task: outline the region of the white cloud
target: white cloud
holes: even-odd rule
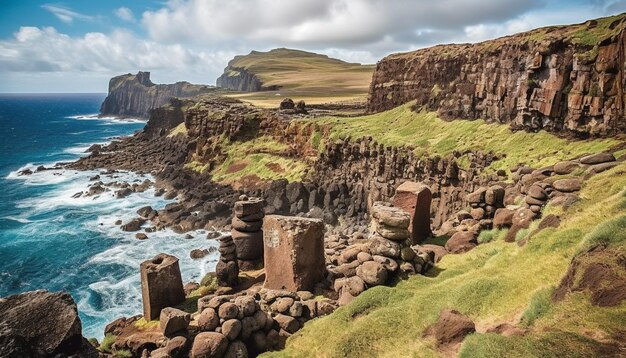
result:
[[[527,11],[543,6],[543,0],[482,0],[478,1],[458,0],[328,0],[280,0],[269,2],[262,0],[230,0],[227,6],[218,1],[190,0],[186,1],[172,0],[165,7],[156,11],[143,12],[142,22],[153,40],[178,43],[192,43],[210,45],[230,42],[281,44],[291,46],[321,46],[351,48],[365,47],[373,43],[382,42],[389,38],[402,38],[404,43],[411,43],[421,38],[414,33],[419,30],[432,30],[433,34],[442,33],[463,33],[464,27],[486,23],[498,23],[512,19]],[[426,33],[422,32],[422,40]]]
[[[92,21],[95,19],[94,17],[79,13],[74,11],[69,8],[60,5],[50,4],[45,4],[40,7],[52,13],[56,17],[63,22],[67,24],[71,24],[75,18],[84,21]]]
[[[129,31],[117,30],[108,35],[96,32],[86,34],[80,37],[73,37],[59,32],[53,28],[22,27],[11,39],[0,41],[0,73],[28,74],[33,73],[90,73],[95,76],[104,75],[111,77],[122,73],[133,72],[140,70],[154,71],[156,81],[171,82],[183,80],[201,83],[213,83],[222,71],[225,65],[236,53],[227,50],[210,52],[199,51],[184,47],[178,44],[163,44],[138,38]],[[63,82],[58,86],[65,86]]]
[[[116,16],[125,21],[134,22],[135,20],[132,10],[127,7],[122,6],[122,7],[116,9],[114,12]]]

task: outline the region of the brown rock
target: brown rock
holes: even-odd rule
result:
[[[300,325],[298,321],[294,318],[283,314],[279,314],[274,317],[274,318],[277,323],[278,323],[279,327],[287,332],[292,334],[295,333],[299,328],[300,330]]]
[[[597,153],[580,158],[580,162],[583,164],[593,165],[596,164],[604,163],[608,162],[612,162],[616,160],[613,154],[609,153]]]
[[[385,203],[377,202],[371,207],[371,214],[377,223],[381,224],[388,227],[397,228],[408,228],[410,220],[409,214],[402,209],[397,207],[391,206]]]
[[[500,229],[512,226],[513,216],[515,213],[515,211],[510,209],[505,208],[501,208],[496,210],[495,215],[493,221],[493,226]]]
[[[236,255],[239,260],[252,260],[263,257],[263,231],[249,232],[241,232],[237,230],[231,230],[231,235],[236,248]]]
[[[197,325],[199,330],[204,331],[212,331],[219,326],[219,321],[220,323],[219,317],[214,308],[204,308],[198,316],[197,319]]]
[[[409,213],[410,218],[409,225],[410,236],[413,244],[421,242],[431,235],[430,210],[432,198],[432,194],[428,186],[414,182],[405,182],[398,187],[394,196],[393,205]]]
[[[187,356],[188,346],[188,339],[182,336],[178,336],[170,339],[165,347],[165,351],[168,356],[172,358],[182,358]]]
[[[537,184],[533,184],[528,190],[527,195],[533,198],[541,201],[545,201],[547,199],[547,195],[543,188]]]
[[[478,245],[476,235],[472,232],[457,232],[447,241],[445,247],[447,251],[453,254],[463,253],[469,251]]]
[[[242,329],[242,322],[237,319],[230,319],[225,321],[222,325],[222,331],[221,333],[225,335],[228,339],[232,341],[236,339],[239,335]]]
[[[400,245],[397,242],[386,239],[381,236],[377,235],[372,235],[369,240],[369,250],[372,255],[380,255],[393,258],[397,258],[400,257],[401,249]]]
[[[228,347],[228,339],[220,333],[214,332],[203,332],[198,334],[194,340],[190,354],[190,358],[222,358]]]
[[[554,189],[555,189],[562,192],[568,193],[576,191],[579,191],[581,188],[581,183],[579,179],[562,179],[555,181],[553,184]]]
[[[81,324],[76,305],[70,295],[64,292],[53,293],[43,290],[38,290],[10,296],[0,299],[0,357],[42,357],[73,356],[94,358],[98,357],[98,353],[92,345],[86,342],[81,333]]]
[[[239,201],[235,202],[234,209],[234,214],[239,218],[249,217],[252,215],[258,214],[263,212],[265,203],[262,199],[251,198],[251,199],[244,201]]]
[[[366,283],[371,286],[375,286],[379,285],[384,284],[387,279],[388,273],[386,269],[380,263],[373,261],[367,261],[358,267],[356,271],[358,277],[359,277]]]
[[[230,302],[226,302],[219,306],[218,313],[218,315],[220,319],[227,320],[235,318],[239,315],[239,309],[236,304]]]
[[[286,289],[291,291],[312,290],[315,284],[323,280],[326,270],[324,252],[324,225],[321,220],[296,217],[289,217],[274,215],[266,216],[263,227],[265,252],[264,260],[266,273],[265,288],[276,289]]]
[[[224,358],[248,358],[249,354],[246,346],[243,342],[239,341],[234,341],[236,342],[231,342],[224,356]]]
[[[174,308],[170,307],[165,307],[167,308],[162,309],[160,314],[159,325],[161,332],[167,337],[171,336],[175,333],[186,330],[188,326],[191,319],[191,315],[179,309]]]
[[[243,232],[253,232],[260,231],[262,227],[263,222],[262,220],[250,221],[244,221],[239,218],[235,216],[232,220],[232,221],[231,225],[233,229]]]
[[[475,332],[475,324],[466,316],[455,310],[445,310],[441,312],[436,324],[435,323],[426,330],[426,335],[432,335],[436,339],[437,345],[439,348],[460,343],[469,334]]]
[[[143,308],[144,316],[148,321],[159,317],[160,313],[163,308],[177,305],[185,300],[183,285],[177,258],[173,256],[165,254],[159,254],[152,259],[143,262],[140,266],[142,294]]]
[[[565,175],[569,174],[573,172],[580,167],[580,164],[576,162],[570,161],[564,161],[558,163],[554,165],[554,170],[555,174],[560,175]]]

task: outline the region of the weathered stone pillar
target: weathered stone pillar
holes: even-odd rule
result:
[[[260,268],[263,261],[263,233],[261,229],[263,224],[264,212],[264,207],[265,203],[263,199],[253,198],[242,196],[240,201],[236,202],[234,208],[234,216],[232,220],[232,228],[231,233],[232,239],[236,247],[236,255],[239,268],[244,271]]]
[[[324,225],[321,220],[298,217],[290,217],[275,215],[270,215],[265,218],[263,226],[264,236],[264,259],[266,279],[263,287],[271,289],[283,289],[293,291],[306,290],[311,291],[316,284],[324,279],[326,272],[324,253]]]
[[[231,236],[224,236],[219,239],[220,243],[219,251],[220,253],[220,258],[216,266],[216,273],[218,285],[222,287],[233,287],[237,285],[238,281],[239,268],[236,256],[236,248]]]
[[[151,320],[159,317],[160,313],[163,308],[177,305],[185,300],[185,296],[178,260],[175,256],[162,253],[149,260],[145,261],[141,263],[140,268],[143,308],[144,316],[146,320]]]
[[[412,243],[415,244],[420,243],[431,235],[430,211],[432,196],[430,188],[423,184],[409,181],[403,183],[397,189],[393,201],[393,205],[409,213],[410,217],[409,230]]]

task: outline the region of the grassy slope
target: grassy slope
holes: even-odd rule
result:
[[[365,65],[349,63],[322,55],[303,51],[286,49],[276,49],[266,52],[253,52],[245,56],[238,56],[229,64],[233,67],[244,68],[260,78],[265,86],[280,86],[281,90],[263,92],[239,94],[233,96],[249,101],[257,105],[268,107],[276,107],[285,96],[289,96],[299,99],[304,99],[309,103],[319,103],[360,99],[364,100],[366,98],[374,67],[373,65]]]
[[[530,333],[522,337],[505,337],[493,334],[475,334],[466,339],[459,356],[467,357],[598,356],[599,341],[590,337],[608,337],[622,329],[626,316],[626,302],[619,307],[605,308],[591,306],[585,293],[572,294],[559,303],[552,303],[549,298],[551,291],[561,280],[573,256],[599,239],[615,247],[626,247],[624,219],[626,176],[626,164],[594,177],[586,183],[581,193],[582,201],[570,208],[559,228],[545,230],[534,236],[526,246],[522,247],[498,240],[482,245],[466,254],[446,256],[428,276],[416,276],[393,287],[376,287],[365,292],[350,304],[331,315],[306,324],[304,329],[289,339],[287,349],[266,356],[289,357],[338,357],[349,356],[372,357],[422,357],[437,356],[433,341],[421,337],[424,329],[435,321],[440,311],[445,308],[455,308],[468,315],[474,320],[481,331],[486,327],[505,322],[515,322],[520,316],[524,317],[521,324],[530,327]],[[621,218],[620,225],[608,225],[609,221]],[[548,208],[548,212],[558,213],[558,209]]]
[[[237,141],[229,143],[225,147],[227,159],[218,165],[212,172],[214,180],[224,183],[233,183],[247,176],[255,176],[259,179],[266,180],[274,180],[284,178],[290,181],[301,181],[307,167],[306,163],[301,160],[294,158],[290,158],[283,155],[288,149],[287,145],[280,143],[269,137],[260,137],[249,141],[241,142]],[[278,166],[283,170],[277,169],[272,169],[271,165]],[[239,164],[237,170],[233,169]]]
[[[465,120],[453,121],[444,121],[438,118],[436,113],[416,112],[411,111],[412,102],[388,111],[362,117],[341,118],[337,117],[326,117],[315,121],[320,125],[327,125],[331,127],[331,139],[338,139],[348,137],[356,138],[369,136],[386,145],[413,147],[417,154],[439,155],[444,156],[449,154],[453,151],[478,150],[497,153],[506,153],[507,157],[492,164],[490,169],[507,169],[516,164],[523,163],[536,167],[540,167],[553,164],[558,160],[569,159],[588,153],[594,153],[609,149],[621,141],[614,139],[608,139],[588,141],[569,141],[544,131],[537,133],[530,133],[522,131],[512,132],[508,125],[488,123],[482,120],[470,121]]]

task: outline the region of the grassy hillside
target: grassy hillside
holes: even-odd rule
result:
[[[379,142],[386,145],[412,147],[417,154],[446,156],[454,151],[479,150],[501,154],[506,152],[506,157],[493,163],[489,169],[493,170],[502,169],[506,170],[515,165],[522,163],[538,168],[553,164],[557,161],[574,158],[589,153],[604,151],[622,142],[617,139],[605,139],[585,141],[572,141],[558,137],[548,132],[529,133],[522,131],[513,132],[508,125],[486,122],[482,120],[470,121],[466,120],[450,121],[443,121],[433,112],[415,112],[411,110],[412,102],[388,111],[360,117],[327,117],[314,121],[320,125],[330,126],[330,139],[355,138],[371,136]]]
[[[296,99],[303,99],[309,103],[319,103],[358,100],[365,100],[375,65],[364,65],[346,62],[323,55],[302,51],[282,48],[264,52],[254,51],[247,55],[235,57],[228,65],[232,68],[243,68],[257,76],[262,81],[264,86],[279,86],[281,90],[239,94],[234,96],[261,106],[270,107],[276,107],[284,97],[292,97]]]
[[[263,355],[267,357],[439,357],[432,340],[423,337],[424,328],[435,322],[441,309],[454,308],[467,315],[476,322],[478,332],[468,337],[460,349],[460,357],[604,357],[624,336],[624,324],[626,320],[626,302],[614,307],[598,307],[590,303],[589,293],[585,291],[568,295],[557,303],[552,300],[552,292],[564,275],[572,258],[589,247],[603,242],[607,248],[626,256],[626,175],[626,163],[616,168],[594,177],[586,183],[581,193],[582,200],[564,213],[559,209],[548,207],[546,213],[561,214],[563,219],[560,227],[546,229],[535,234],[524,247],[498,239],[480,246],[466,254],[446,256],[427,276],[416,276],[400,283],[395,287],[376,287],[364,292],[351,303],[329,316],[306,323],[304,329],[289,339],[286,350]],[[508,337],[492,333],[485,333],[488,329],[502,323],[509,323],[528,330],[525,335]]]

